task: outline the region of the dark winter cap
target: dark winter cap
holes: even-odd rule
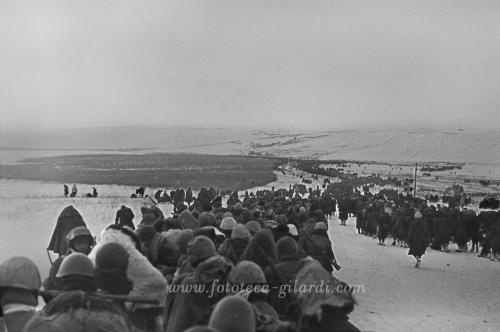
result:
[[[239,203],[234,204],[232,208],[233,212],[238,213],[242,212],[243,206],[242,204],[238,202]]]
[[[199,224],[200,227],[207,226],[212,226],[216,227],[217,225],[217,219],[214,213],[210,212],[202,212],[198,218]]]
[[[157,233],[156,229],[151,225],[142,225],[136,231],[138,236],[141,241],[148,241],[152,239]]]
[[[210,317],[209,326],[214,328],[220,332],[256,332],[256,318],[251,305],[243,298],[236,296],[227,296],[218,302]]]
[[[249,285],[266,284],[266,279],[264,273],[259,265],[251,261],[243,260],[233,267],[229,275],[228,279],[231,284],[236,285]]]
[[[216,249],[214,244],[212,240],[205,236],[197,236],[190,241],[187,246],[187,254],[188,260],[191,265],[195,266],[199,263],[209,258],[217,255]]]
[[[255,235],[256,233],[262,229],[261,225],[256,221],[253,220],[246,223],[245,227],[250,231],[251,235]]]
[[[250,239],[251,237],[250,233],[246,227],[241,224],[237,224],[233,229],[231,234],[231,238],[234,239]]]
[[[280,260],[291,256],[297,256],[298,254],[298,247],[296,241],[291,238],[287,236],[285,236],[280,239],[277,243],[277,251],[278,257]]]
[[[140,225],[152,225],[156,219],[154,215],[149,213],[145,213],[147,214],[144,214],[141,220]]]
[[[284,215],[277,215],[274,219],[278,224],[282,225],[286,225],[288,224],[288,220],[286,216]]]

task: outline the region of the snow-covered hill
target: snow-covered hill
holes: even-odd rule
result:
[[[500,163],[500,131],[471,131],[463,130],[449,131],[430,129],[365,129],[334,131],[315,131],[305,132],[281,130],[255,130],[244,128],[154,128],[132,127],[107,127],[21,133],[0,133],[1,148],[44,149],[71,150],[116,150],[134,152],[176,152],[218,154],[270,154],[276,156],[325,159],[339,159],[390,162],[418,162],[431,161]]]

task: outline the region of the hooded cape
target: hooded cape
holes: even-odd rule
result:
[[[74,228],[80,226],[86,226],[82,216],[72,205],[71,205],[63,209],[57,220],[55,229],[54,230],[49,244],[47,249],[52,251],[60,255],[64,254],[68,250],[68,246],[65,239],[67,234]]]

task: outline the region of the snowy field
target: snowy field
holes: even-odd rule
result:
[[[50,265],[46,250],[48,244],[58,216],[66,206],[73,205],[82,215],[93,235],[98,235],[108,225],[114,222],[116,212],[123,203],[132,208],[136,216],[140,216],[141,199],[135,199],[127,198],[136,188],[121,186],[97,186],[100,197],[96,198],[87,198],[79,197],[66,199],[63,195],[63,188],[61,184],[41,183],[24,181],[0,180],[0,262],[14,255],[27,256],[36,262],[43,277],[47,276]],[[91,192],[92,185],[77,184],[80,192]],[[137,223],[141,220],[133,220]]]
[[[43,278],[47,276],[50,265],[46,250],[59,214],[67,205],[72,205],[80,212],[93,235],[99,236],[100,232],[107,226],[114,223],[116,211],[124,204],[130,207],[136,216],[134,220],[135,225],[140,222],[142,199],[133,199],[129,196],[135,192],[136,187],[113,185],[95,185],[99,194],[99,198],[86,198],[80,196],[88,192],[92,192],[92,184],[77,184],[79,192],[76,198],[64,198],[63,193],[63,186],[59,183],[51,183],[0,179],[0,262],[12,256],[21,255],[33,259],[39,267]],[[265,187],[257,187],[248,191],[254,191],[273,186],[277,188],[288,187],[290,183],[296,183],[299,179],[288,174],[284,175],[277,172],[278,180]],[[171,215],[174,207],[170,204],[160,204],[159,206],[165,216]],[[152,196],[158,188],[146,188],[145,194]],[[176,188],[160,188],[170,191]],[[68,184],[70,189],[73,184]]]
[[[389,246],[377,246],[376,240],[359,235],[354,228],[355,219],[350,219],[346,227],[340,226],[335,216],[330,222],[330,235],[334,243],[334,250],[343,269],[335,273],[337,277],[353,285],[363,285],[365,291],[355,294],[358,304],[350,318],[361,330],[374,331],[500,331],[500,288],[498,284],[500,273],[500,264],[469,253],[445,253],[429,250],[424,257],[421,269],[414,269],[414,258],[407,255],[407,249]],[[140,208],[142,200],[127,198],[136,188],[123,186],[98,186],[99,198],[62,198],[62,185],[58,184],[5,180],[0,180],[0,262],[14,255],[27,256],[35,261],[41,270],[42,277],[46,277],[50,266],[45,248],[49,242],[57,217],[63,208],[70,204],[74,205],[83,216],[92,233],[98,236],[102,229],[114,221],[116,210],[123,204],[130,206],[136,215],[135,224],[140,221]],[[275,186],[276,189],[288,186],[300,180],[288,174],[277,173],[279,179],[264,188]],[[170,215],[173,207],[169,204],[160,206],[165,215]],[[91,185],[78,184],[80,193],[91,191]],[[151,194],[155,188],[148,188],[145,192]]]

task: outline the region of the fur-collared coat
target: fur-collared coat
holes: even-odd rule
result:
[[[151,296],[159,301],[159,305],[143,304],[136,304],[134,308],[164,308],[167,291],[167,282],[161,273],[149,262],[147,258],[136,249],[135,244],[131,238],[127,235],[118,230],[108,229],[102,233],[100,240],[89,254],[89,257],[95,265],[95,256],[100,247],[109,242],[114,242],[119,244],[126,250],[129,255],[129,263],[127,271],[127,276],[133,283],[133,288],[129,295],[146,296]]]

